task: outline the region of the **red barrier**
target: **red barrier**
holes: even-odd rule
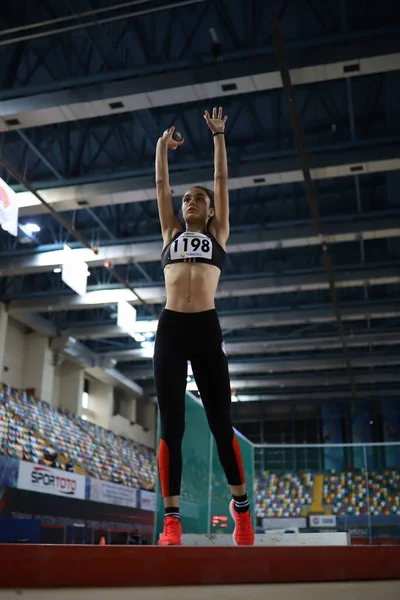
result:
[[[0,588],[96,587],[198,585],[313,582],[400,579],[400,546],[364,548],[360,546],[338,547],[253,547],[249,548],[185,547],[86,546],[82,545],[68,546],[0,544]]]

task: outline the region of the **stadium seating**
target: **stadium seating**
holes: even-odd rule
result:
[[[25,393],[4,386],[0,391],[0,403],[9,415],[23,423],[24,429],[45,440],[49,447],[57,451],[62,459],[80,467],[90,476],[100,479],[111,481],[132,487],[138,487],[150,490],[154,489],[156,473],[154,451],[103,429],[76,418],[72,418],[60,410],[54,410],[47,404]],[[13,456],[19,456],[17,451]]]
[[[132,487],[140,487],[150,490],[154,489],[155,483],[155,455],[153,450],[126,438],[116,435],[112,432],[89,422],[75,417],[74,421],[94,439],[96,439],[106,450],[108,455],[122,458],[124,464],[129,465],[132,472]]]
[[[369,472],[369,492],[371,508],[371,513],[374,515],[386,515],[393,514],[400,515],[400,471],[392,470],[386,470],[380,473]]]
[[[47,404],[23,392],[0,386],[0,453],[23,460],[54,466],[51,456],[57,454],[60,460],[59,467],[64,469],[67,462],[81,469],[89,476],[137,488],[154,490],[156,478],[156,460],[154,451],[139,444],[61,410],[54,410]],[[387,469],[381,471],[365,470],[336,472],[332,471],[324,475],[323,496],[323,505],[337,516],[380,515],[400,515],[400,470]],[[307,471],[295,473],[267,471],[257,475],[254,484],[257,517],[280,518],[299,516],[311,507],[313,487],[313,474]],[[182,490],[182,499],[202,503],[204,489],[208,489],[209,469],[203,458],[189,454],[183,455],[184,472]],[[225,480],[214,473],[212,481],[214,503],[222,505],[229,494]]]
[[[55,450],[44,443],[43,440],[39,438],[3,404],[0,404],[0,454],[39,464],[48,464],[46,457]]]
[[[324,475],[323,503],[325,507],[337,516],[361,516],[369,513],[374,516],[400,515],[400,472],[396,470],[385,470],[381,472],[360,470],[356,472],[349,471],[339,473],[332,471]],[[255,482],[256,516],[272,518],[283,517],[296,517],[301,515],[303,509],[309,509],[312,501],[313,475],[305,472],[297,474],[290,473],[267,472],[256,476]],[[367,479],[369,492],[367,495]]]
[[[375,515],[381,515],[400,514],[400,472],[393,470],[386,470],[379,473],[372,471],[359,470],[355,472],[350,471],[338,473],[334,471],[324,477],[324,504],[332,508],[333,513],[339,516],[346,515],[352,515],[356,516],[368,514]]]
[[[279,473],[268,471],[260,475],[256,475],[255,484],[256,516],[271,518],[297,517],[301,515],[302,510],[310,506],[312,501],[313,475],[308,472],[301,472],[297,474],[291,473]]]

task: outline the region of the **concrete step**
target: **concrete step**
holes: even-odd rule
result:
[[[349,538],[347,532],[317,533],[279,533],[275,532],[270,534],[256,534],[254,546],[344,546],[349,545]],[[231,534],[183,534],[182,539],[182,545],[187,546],[235,546]]]

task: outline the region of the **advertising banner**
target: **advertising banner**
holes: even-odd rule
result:
[[[307,522],[306,518],[262,518],[262,528],[266,530],[279,530],[306,528]]]
[[[63,471],[32,463],[22,461],[19,463],[18,484],[18,488],[20,489],[78,499],[85,499],[85,477],[77,474]]]
[[[140,504],[139,509],[144,510],[155,512],[156,508],[156,495],[154,492],[150,492],[142,490],[140,490]]]
[[[90,479],[90,490],[89,499],[93,501],[116,505],[125,506],[133,508],[137,508],[137,495],[138,491],[135,489],[112,483],[96,479]]]
[[[309,526],[312,528],[336,528],[336,516],[332,515],[322,515],[320,516],[309,516]]]
[[[72,249],[68,245],[64,245],[64,254],[61,277],[62,281],[78,294],[83,297],[86,293],[88,268],[86,263],[79,259]]]
[[[86,542],[91,544],[91,536],[88,530],[110,529],[114,531],[130,531],[145,535],[152,535],[154,520],[154,513],[123,506],[113,506],[109,504],[84,500],[76,501],[66,497],[9,488],[0,502],[0,523],[5,519],[34,519],[42,522],[42,543],[44,539],[51,543],[65,543],[63,530],[53,527],[61,525],[67,527],[67,543],[72,543],[70,536],[73,527],[78,536],[78,526],[87,528]]]

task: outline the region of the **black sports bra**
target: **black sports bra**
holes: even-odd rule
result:
[[[180,262],[200,262],[216,266],[222,271],[226,258],[226,252],[212,235],[208,233],[189,232],[185,231],[176,234],[171,241],[163,250],[161,256],[163,270],[169,264]]]

